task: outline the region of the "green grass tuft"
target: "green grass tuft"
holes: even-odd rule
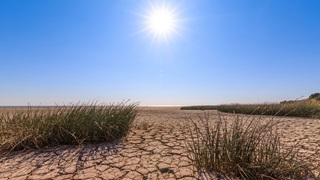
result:
[[[93,142],[112,141],[121,138],[127,134],[133,121],[137,114],[137,104],[128,104],[125,102],[114,105],[105,106],[96,102],[90,103],[80,103],[54,107],[55,108],[38,108],[18,109],[11,111],[5,111],[0,114],[0,151],[4,152],[13,150],[28,149],[39,149],[48,146],[58,145],[79,144],[87,142]]]
[[[211,119],[209,115],[205,113],[205,118],[201,118],[197,122],[192,120],[193,127],[190,130],[192,137],[192,141],[188,143],[188,149],[192,160],[195,166],[201,171],[212,173],[218,173],[230,177],[234,177],[242,179],[294,179],[317,178],[313,172],[313,167],[308,158],[303,158],[299,156],[297,145],[289,148],[284,147],[280,142],[280,138],[276,130],[278,123],[274,118],[264,119],[262,120],[261,116],[253,116],[245,119],[238,116],[234,116],[230,119],[224,118],[218,115],[216,119]]]

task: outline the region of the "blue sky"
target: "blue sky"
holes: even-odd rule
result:
[[[320,1],[316,0],[228,0],[175,0],[165,1],[119,0],[115,1],[99,0],[28,0],[1,0],[0,8],[0,105],[49,105],[97,99],[102,102],[118,102],[124,100],[139,101],[143,105],[184,105],[207,104],[238,103],[277,102],[284,100],[295,99],[301,96],[308,97],[311,93],[320,92]],[[174,8],[178,19],[176,33],[171,35],[169,40],[155,39],[150,32],[144,31],[146,25],[144,16],[150,9],[150,5],[156,7],[162,4]]]

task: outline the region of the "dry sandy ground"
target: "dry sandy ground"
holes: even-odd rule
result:
[[[196,170],[192,165],[187,153],[186,142],[190,137],[189,131],[190,123],[190,118],[197,120],[199,114],[203,115],[203,111],[180,111],[178,107],[163,108],[149,107],[143,109],[140,113],[135,122],[135,126],[126,138],[121,141],[114,143],[105,143],[80,146],[66,146],[37,151],[14,152],[0,159],[0,180],[5,179],[143,179],[198,179],[199,175]],[[320,120],[312,119],[290,118],[281,118],[281,125],[279,131],[283,139],[283,142],[289,145],[299,140],[302,140],[300,148],[305,156],[320,149]],[[313,158],[314,163],[320,163],[320,157]],[[217,113],[216,111],[211,111],[211,117],[215,118]],[[224,114],[227,118],[233,115]]]

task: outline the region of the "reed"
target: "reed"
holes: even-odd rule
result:
[[[204,118],[199,117],[199,121],[191,120],[193,125],[190,129],[192,136],[192,141],[187,143],[188,150],[193,163],[198,168],[199,172],[217,173],[229,177],[243,179],[296,179],[317,178],[313,170],[316,168],[310,162],[310,157],[302,158],[296,145],[291,147],[285,147],[281,143],[280,137],[277,132],[278,121],[272,117],[268,119],[262,119],[262,116],[240,117],[236,115],[229,119],[220,115],[216,116],[213,120],[209,114],[205,114]]]
[[[132,123],[138,112],[136,103],[129,104],[126,102],[109,105],[97,104],[97,102],[91,102],[87,103],[78,103],[61,106],[57,106],[53,108],[38,108],[18,109],[11,111],[3,111],[0,115],[0,151],[7,151],[25,149],[39,149],[44,147],[65,144],[80,144],[90,142],[112,141],[120,138],[126,135],[130,128]]]

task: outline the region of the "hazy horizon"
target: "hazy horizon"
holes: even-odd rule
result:
[[[295,0],[252,0],[240,1],[206,0],[198,1],[176,0],[161,0],[157,1],[145,0],[136,1],[126,0],[111,1],[97,0],[93,1],[77,0],[32,0],[28,1],[18,0],[2,0],[0,6],[0,106],[54,105],[72,102],[96,100],[107,103],[127,101],[138,102],[143,106],[198,105],[213,105],[235,103],[250,103],[279,102],[285,100],[292,100],[302,97],[306,98],[311,94],[320,91],[320,20],[320,1],[314,0],[307,1]]]

